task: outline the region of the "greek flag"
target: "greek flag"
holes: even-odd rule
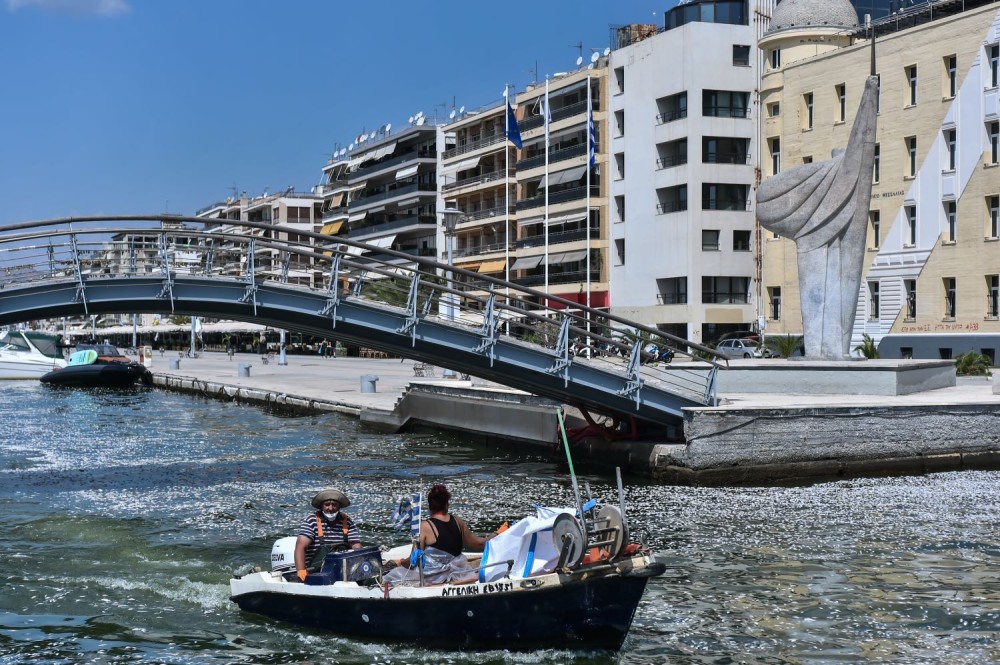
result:
[[[596,138],[594,118],[592,109],[590,109],[588,115],[588,140],[589,144],[588,149],[588,159],[589,167],[594,167],[596,163]]]
[[[522,142],[517,120],[508,100],[507,105],[507,121],[506,138],[514,144],[518,149],[522,149]]]
[[[400,497],[399,502],[392,515],[393,529],[403,529],[409,527],[413,538],[419,538],[421,496],[418,492],[409,497]]]

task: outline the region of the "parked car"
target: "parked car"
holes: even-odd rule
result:
[[[760,343],[754,340],[743,338],[737,339],[727,339],[720,342],[716,347],[716,351],[730,358],[757,358],[770,357],[771,354],[769,349],[761,347]]]

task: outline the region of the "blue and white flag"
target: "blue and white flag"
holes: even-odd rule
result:
[[[596,139],[595,126],[593,114],[593,110],[589,108],[588,119],[588,163],[591,168],[595,166],[596,162]]]
[[[401,497],[397,506],[393,511],[392,516],[392,529],[401,529],[410,528],[412,538],[419,538],[421,496],[418,492],[409,497],[405,496]]]
[[[522,149],[522,141],[517,121],[514,113],[508,100],[507,105],[507,121],[506,138],[514,144],[518,149]]]

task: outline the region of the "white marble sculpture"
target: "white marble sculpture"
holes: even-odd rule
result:
[[[850,357],[850,342],[856,312],[866,241],[876,134],[878,79],[872,75],[866,81],[859,109],[846,150],[836,149],[830,161],[806,164],[770,177],[761,184],[757,193],[757,215],[762,227],[796,242],[804,343],[806,359],[843,360]]]

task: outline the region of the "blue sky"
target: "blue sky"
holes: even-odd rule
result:
[[[677,0],[546,0],[512,3],[447,0],[424,2],[358,2],[335,0],[0,0],[0,199],[5,202],[0,224],[75,215],[189,213],[242,189],[253,195],[293,187],[302,192],[321,180],[321,168],[336,146],[346,147],[356,135],[388,123],[400,128],[414,112],[445,117],[453,104],[474,108],[500,100],[505,82],[522,91],[537,65],[539,76],[573,69],[581,41],[585,57],[610,45],[610,25],[662,21],[662,12]]]

